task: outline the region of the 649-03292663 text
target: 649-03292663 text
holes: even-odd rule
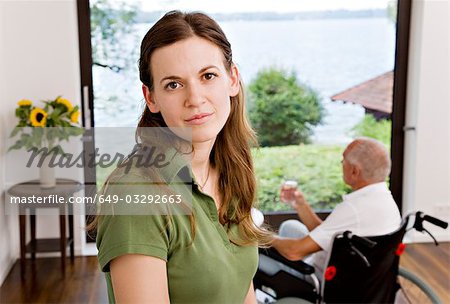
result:
[[[124,202],[128,204],[180,204],[182,200],[181,195],[177,194],[157,195],[151,194],[147,195],[141,194],[137,194],[133,195],[129,194],[124,196],[118,195],[95,195],[96,200],[101,204],[105,204],[106,203],[111,204],[115,204],[120,202]]]

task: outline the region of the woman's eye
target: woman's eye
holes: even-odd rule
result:
[[[204,73],[204,78],[207,80],[211,80],[215,78],[217,75],[214,73],[206,73],[205,75]]]
[[[173,82],[168,83],[165,87],[166,89],[173,90],[177,89],[179,86],[179,84],[178,83],[173,81]]]

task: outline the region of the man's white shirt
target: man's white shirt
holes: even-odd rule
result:
[[[387,234],[399,229],[401,222],[401,217],[397,206],[385,182],[372,184],[357,190],[347,195],[343,195],[343,202],[338,204],[332,212],[323,223],[311,231],[309,235],[323,250],[314,254],[311,258],[319,273],[323,272],[323,268],[329,251],[331,248],[333,237],[337,232],[343,232],[347,230],[360,236],[374,236]]]

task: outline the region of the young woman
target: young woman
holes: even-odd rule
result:
[[[110,301],[140,303],[256,303],[252,280],[257,267],[257,245],[268,245],[272,236],[266,231],[257,227],[251,217],[251,209],[255,201],[255,183],[250,146],[255,141],[254,134],[245,117],[244,97],[238,69],[232,60],[231,46],[222,30],[214,20],[201,13],[183,13],[174,11],[166,14],[149,30],[142,41],[139,67],[143,93],[147,105],[137,127],[166,127],[182,142],[173,146],[179,153],[161,168],[132,168],[127,173],[121,168],[116,169],[108,180],[108,185],[104,187],[104,194],[134,195],[135,187],[129,187],[116,193],[111,183],[143,182],[142,193],[151,194],[155,187],[145,186],[146,176],[158,177],[172,193],[189,185],[173,187],[174,181],[187,174],[192,180],[192,189],[189,215],[164,214],[134,215],[102,215],[98,217],[97,246],[99,250],[99,262],[106,276]],[[192,162],[188,166],[181,161],[187,154]],[[142,140],[142,133],[138,129],[137,136]],[[185,147],[189,138],[189,150]]]

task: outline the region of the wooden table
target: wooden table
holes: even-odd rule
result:
[[[31,253],[31,258],[34,262],[36,252],[52,252],[61,251],[61,268],[63,275],[65,272],[66,248],[70,245],[70,253],[71,261],[74,262],[74,238],[73,215],[73,204],[68,203],[68,198],[72,196],[76,192],[82,189],[82,184],[76,181],[69,179],[57,179],[55,187],[49,188],[41,188],[38,180],[34,180],[12,186],[8,191],[8,194],[13,197],[18,197],[22,199],[40,198],[44,199],[52,196],[62,197],[66,203],[57,203],[53,204],[43,203],[23,203],[19,204],[20,251],[21,276],[24,277],[25,271],[26,253]],[[59,222],[60,238],[52,238],[36,239],[36,209],[41,208],[59,208]],[[31,241],[26,245],[26,221],[27,209],[29,210],[30,219]],[[66,236],[66,218],[68,218],[69,228],[69,237]]]

